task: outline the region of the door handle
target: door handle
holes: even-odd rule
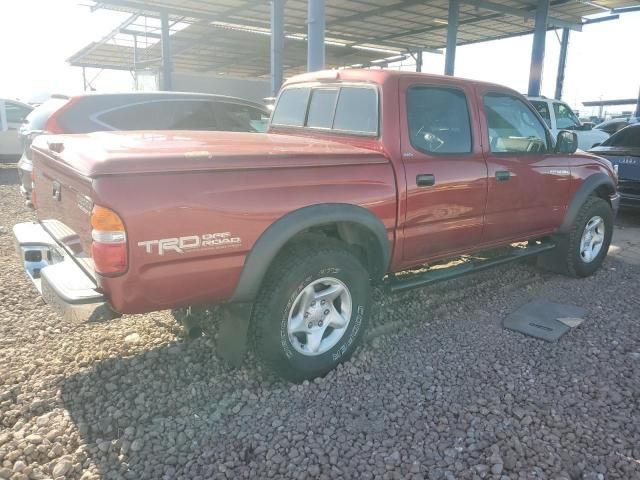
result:
[[[52,184],[52,195],[54,199],[60,201],[61,199],[61,185],[58,181],[53,181]]]
[[[422,187],[433,186],[435,183],[435,178],[433,174],[420,174],[416,176],[416,182],[417,186]]]
[[[497,180],[498,181],[502,182],[503,181],[508,181],[511,177],[511,172],[507,171],[496,171],[495,176]]]

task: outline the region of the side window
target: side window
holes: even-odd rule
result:
[[[166,113],[169,117],[167,121],[169,125],[167,128],[174,130],[196,130],[205,131],[218,129],[216,123],[213,113],[213,105],[207,101],[170,101],[166,103]]]
[[[96,116],[96,120],[108,128],[119,130],[137,130],[141,129],[154,130],[188,129],[193,130],[208,130],[215,129],[215,126],[210,103],[206,101],[183,101],[157,100],[132,104],[106,111]]]
[[[290,88],[283,91],[280,95],[273,114],[272,124],[286,126],[296,126],[300,127],[304,126],[306,114],[307,101],[309,96],[310,88]]]
[[[409,89],[407,93],[407,109],[410,143],[417,149],[425,152],[443,154],[469,153],[472,149],[472,145],[469,110],[465,94],[458,90],[440,87],[417,86]]]
[[[350,87],[341,87],[333,125],[333,128],[337,130],[365,133],[374,135],[378,133],[378,103],[376,90],[372,88]]]
[[[502,94],[486,94],[483,100],[488,125],[489,145],[493,153],[542,153],[547,151],[546,131],[543,125],[526,104],[518,98]]]
[[[6,121],[9,123],[22,123],[31,111],[31,109],[25,107],[25,106],[8,101],[5,101],[6,117]]]
[[[313,89],[312,92],[307,119],[307,127],[324,128],[331,128],[332,126],[336,99],[338,95],[338,91],[336,88],[330,89]]]
[[[547,102],[541,101],[532,101],[530,102],[541,116],[549,128],[551,128],[551,121],[549,108]]]
[[[268,119],[264,113],[260,110],[247,105],[224,102],[214,102],[212,106],[215,118],[216,129],[224,131],[252,132],[265,131],[266,123]]]
[[[574,113],[569,107],[564,104],[555,102],[553,105],[554,111],[556,118],[556,123],[557,129],[570,129],[575,128],[580,126],[579,120]]]

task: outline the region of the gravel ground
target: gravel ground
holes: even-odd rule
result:
[[[278,478],[353,478],[640,479],[640,302],[636,291],[640,282],[640,267],[608,259],[603,270],[590,279],[574,280],[544,273],[526,265],[511,265],[425,290],[394,297],[376,293],[377,309],[369,339],[352,360],[320,380],[293,386],[270,376],[250,357],[242,369],[229,370],[216,356],[212,337],[186,341],[171,316],[165,312],[125,317],[109,323],[77,326],[65,324],[38,297],[15,260],[10,226],[33,215],[23,207],[10,169],[0,166],[0,479],[75,478],[141,479]],[[583,305],[589,312],[584,323],[553,345],[501,329],[504,316],[533,298]]]

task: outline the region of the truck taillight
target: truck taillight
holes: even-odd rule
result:
[[[124,224],[118,215],[113,211],[105,207],[95,205],[92,210],[91,216],[92,234],[92,245],[91,250],[96,272],[106,276],[113,276],[121,274],[127,270],[128,264],[128,260],[126,238],[126,232]]]

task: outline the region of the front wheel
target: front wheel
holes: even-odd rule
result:
[[[284,252],[277,258],[266,279],[253,310],[252,327],[254,347],[258,356],[280,376],[295,382],[322,376],[350,357],[363,335],[369,311],[370,299],[370,289],[369,274],[356,257],[348,250],[347,246],[331,238],[313,238],[310,242],[299,243]]]
[[[588,198],[578,213],[570,231],[559,243],[559,266],[565,274],[576,277],[585,277],[591,275],[600,268],[607,254],[610,244],[613,231],[614,216],[611,206],[604,199],[593,196]]]

